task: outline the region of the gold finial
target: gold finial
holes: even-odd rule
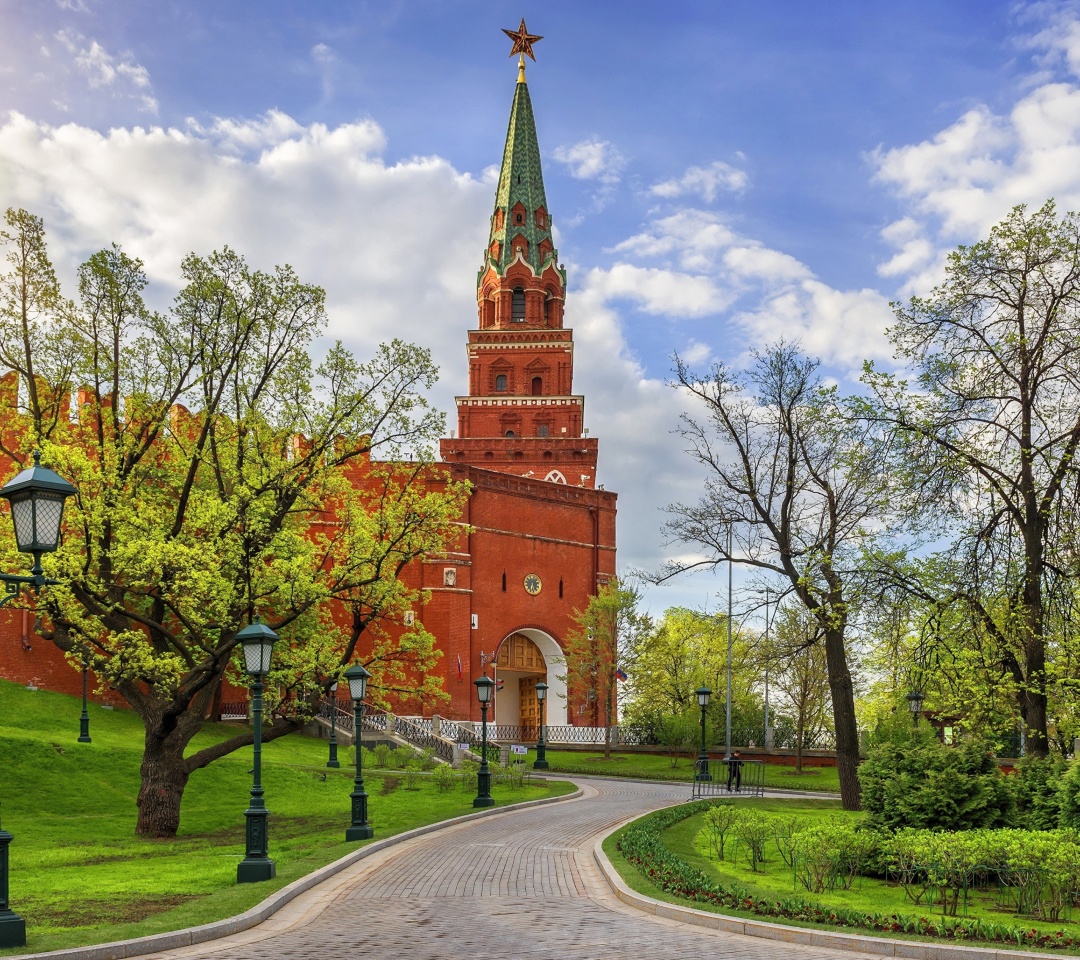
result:
[[[535,61],[535,56],[533,52],[533,45],[544,38],[541,36],[528,34],[524,18],[522,18],[518,31],[512,31],[504,28],[503,32],[513,41],[513,45],[510,56],[519,55],[519,62],[518,83],[525,83],[525,56],[527,55]]]

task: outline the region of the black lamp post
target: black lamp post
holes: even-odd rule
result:
[[[909,706],[913,721],[913,726],[918,727],[918,718],[922,709],[922,705],[924,698],[924,693],[917,687],[911,690],[907,695]]]
[[[354,728],[353,735],[356,757],[356,773],[352,795],[352,822],[346,833],[346,841],[354,841],[368,839],[373,836],[373,826],[368,822],[367,813],[368,794],[365,789],[362,774],[362,722],[367,686],[370,674],[362,665],[354,664],[345,671],[344,675],[348,683],[354,707]]]
[[[331,694],[331,728],[329,740],[329,755],[326,767],[336,769],[340,768],[340,763],[338,759],[338,745],[336,735],[336,721],[337,705],[336,694],[338,687],[337,681],[328,688]]]
[[[708,782],[712,779],[709,773],[708,760],[706,745],[706,710],[710,700],[712,692],[709,688],[702,686],[695,693],[701,709],[701,749],[694,779],[699,782]]]
[[[549,769],[549,764],[546,758],[545,725],[545,705],[548,686],[542,681],[536,684],[535,691],[539,705],[540,721],[537,745],[537,754],[533,769]]]
[[[58,582],[45,577],[40,564],[41,554],[55,551],[59,544],[63,511],[66,499],[77,492],[73,486],[54,472],[40,465],[40,453],[34,452],[34,466],[22,471],[0,490],[0,495],[10,503],[18,551],[32,554],[34,560],[30,576],[0,574],[0,580],[5,584],[5,595],[0,600],[0,607],[17,596],[22,586],[29,586],[36,594],[42,586],[53,585]],[[25,921],[9,908],[9,845],[14,837],[10,832],[0,829],[0,948],[25,946]]]
[[[253,756],[253,782],[249,808],[245,811],[246,823],[246,852],[244,860],[238,864],[237,883],[258,882],[273,878],[276,874],[276,864],[268,855],[268,811],[265,807],[261,782],[261,732],[263,705],[263,681],[270,669],[273,647],[278,638],[277,634],[256,616],[252,623],[238,632],[236,639],[242,644],[246,671],[251,678],[252,710],[254,721]]]
[[[82,665],[82,710],[80,718],[80,733],[77,742],[84,743],[91,743],[91,737],[89,731],[89,718],[87,706],[87,681],[88,665],[84,659]]]
[[[492,698],[495,682],[485,674],[474,681],[482,713],[482,751],[480,768],[478,774],[478,793],[473,802],[474,807],[488,807],[494,805],[494,800],[490,793],[491,777],[487,754],[487,710]]]

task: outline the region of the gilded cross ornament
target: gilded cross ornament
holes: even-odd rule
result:
[[[522,18],[518,31],[512,31],[504,28],[503,32],[513,41],[513,47],[510,56],[512,57],[517,54],[526,55],[535,61],[533,50],[533,45],[544,38],[541,36],[528,34],[524,18]]]

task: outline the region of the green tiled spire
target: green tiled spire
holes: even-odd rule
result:
[[[522,73],[517,84],[508,128],[488,246],[488,262],[501,276],[514,257],[513,239],[522,234],[528,241],[528,261],[537,273],[541,272],[545,261],[555,257],[551,232],[551,219],[547,209],[541,166],[540,153],[529,92]],[[515,223],[514,208],[519,202],[524,208],[523,223]],[[553,248],[542,259],[541,244],[546,239]],[[545,211],[543,226],[538,226],[536,213],[540,208]],[[498,258],[492,256],[493,243],[498,243],[501,251]],[[499,210],[502,215],[499,227]]]

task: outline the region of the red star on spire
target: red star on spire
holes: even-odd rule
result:
[[[540,36],[528,34],[524,18],[522,18],[518,31],[512,31],[504,28],[503,32],[513,41],[513,47],[510,56],[512,57],[517,54],[527,55],[535,61],[535,57],[533,53],[533,45],[544,38]]]

